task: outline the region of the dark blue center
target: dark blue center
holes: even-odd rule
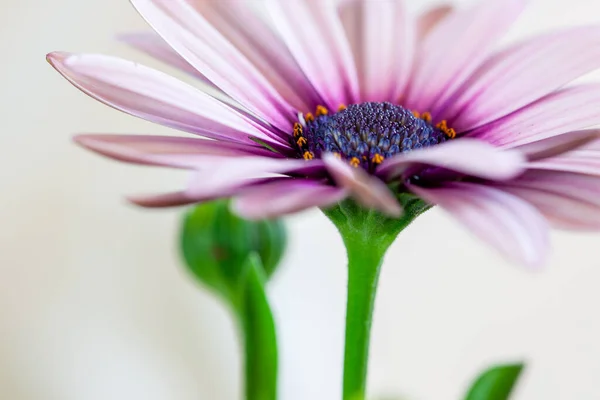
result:
[[[444,142],[449,139],[442,129],[434,126],[425,119],[419,118],[410,111],[400,106],[389,103],[378,103],[372,102],[352,105],[338,112],[307,119],[302,131],[303,140],[296,136],[294,143],[301,155],[318,158],[325,152],[337,153],[342,159],[348,160],[356,166],[360,165],[368,169],[397,154],[409,152],[413,150],[436,145]]]

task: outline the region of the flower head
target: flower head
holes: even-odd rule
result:
[[[545,34],[497,51],[497,42],[524,9],[525,0],[489,0],[461,10],[445,5],[414,18],[406,11],[402,0],[265,0],[265,12],[258,13],[241,0],[131,0],[136,8],[158,34],[127,34],[122,40],[196,77],[219,94],[212,96],[173,77],[135,63],[103,55],[50,53],[47,60],[74,85],[96,99],[121,111],[199,136],[194,138],[129,135],[82,135],[75,138],[81,145],[121,161],[188,169],[194,172],[189,186],[176,193],[131,197],[132,202],[151,208],[196,203],[223,197],[234,197],[234,209],[248,218],[267,218],[314,207],[329,207],[347,197],[394,217],[403,213],[397,194],[410,193],[439,206],[505,254],[528,264],[540,264],[547,249],[548,223],[557,227],[583,230],[600,228],[600,180],[598,132],[586,129],[600,123],[600,86],[592,84],[564,86],[600,66],[600,27],[583,27]]]

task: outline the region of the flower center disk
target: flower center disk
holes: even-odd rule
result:
[[[304,116],[304,124],[296,123],[294,130],[293,145],[304,159],[321,158],[324,153],[334,153],[356,167],[360,166],[371,171],[384,160],[397,154],[440,144],[456,136],[454,130],[448,128],[445,120],[435,126],[431,124],[431,117],[427,113],[420,115],[400,106],[385,102],[380,103],[370,102],[340,107],[339,112],[331,113],[323,107],[317,107],[316,117],[309,113]]]

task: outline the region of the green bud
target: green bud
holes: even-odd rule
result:
[[[230,299],[237,298],[242,289],[244,277],[244,266],[249,255],[254,252],[259,256],[264,274],[268,278],[272,276],[284,253],[286,242],[286,235],[285,228],[282,222],[278,220],[249,221],[239,217],[231,212],[227,201],[217,201],[196,206],[185,215],[181,238],[183,255],[189,270],[203,283]]]

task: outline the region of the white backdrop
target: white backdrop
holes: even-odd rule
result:
[[[171,171],[125,166],[82,151],[69,142],[71,134],[79,132],[163,133],[167,130],[119,113],[91,100],[67,84],[43,59],[52,50],[84,51],[114,54],[158,65],[112,40],[115,33],[146,27],[126,0],[0,0],[0,120],[0,398],[9,400],[224,400],[240,398],[240,365],[233,327],[223,307],[185,275],[178,259],[176,236],[180,211],[147,211],[128,206],[121,195],[177,187],[184,177]],[[373,396],[402,395],[415,400],[457,400],[470,379],[484,366],[498,361],[527,360],[529,366],[515,399],[600,399],[600,346],[599,235],[555,234],[552,260],[543,272],[534,274],[504,262],[436,209],[420,219],[398,239],[387,257],[378,299],[371,362],[370,387]],[[279,323],[281,346],[281,398],[285,400],[331,400],[340,395],[345,285],[344,251],[335,230],[316,210],[289,219],[291,244],[285,261],[270,290]],[[600,21],[600,0],[536,0],[511,34],[514,38],[553,27]]]

